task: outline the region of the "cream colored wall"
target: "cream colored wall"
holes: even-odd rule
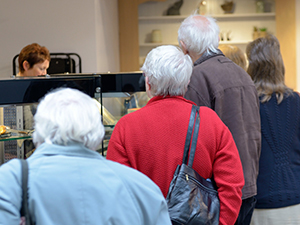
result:
[[[119,35],[120,57],[120,72],[136,71],[140,69],[139,62],[139,57],[138,22],[138,5],[149,1],[153,1],[162,2],[167,0],[118,0],[119,24]]]
[[[276,35],[280,43],[281,47],[281,51],[285,66],[285,81],[287,86],[293,89],[296,89],[297,84],[296,61],[296,12],[295,8],[296,4],[296,0],[288,0],[290,1],[282,0],[276,0]]]
[[[296,47],[296,61],[297,81],[297,85],[296,90],[299,91],[300,91],[300,0],[296,0],[296,8],[295,6],[296,14],[296,38],[297,42]]]

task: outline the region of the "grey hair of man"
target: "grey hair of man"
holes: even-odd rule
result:
[[[79,90],[68,88],[59,88],[47,94],[38,105],[36,113],[34,117],[35,125],[35,130],[33,134],[33,141],[36,147],[45,142],[46,143],[66,146],[74,144],[81,144],[87,148],[95,151],[100,144],[104,136],[105,131],[101,119],[101,115],[98,107],[94,99]]]
[[[195,53],[201,55],[206,52],[208,54],[212,53],[217,53],[219,42],[219,27],[217,24],[215,19],[211,17],[194,14],[186,18],[181,24],[178,31],[178,41],[181,48],[181,40],[185,45],[186,49]]]
[[[185,55],[180,48],[170,45],[163,45],[153,49],[149,52],[141,69],[148,78],[148,82],[151,88],[150,91],[152,96],[183,96],[185,93],[191,77],[193,66],[192,60],[189,55]]]

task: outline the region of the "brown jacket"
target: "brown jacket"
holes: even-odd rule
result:
[[[227,58],[219,50],[219,53],[210,55],[205,54],[195,62],[192,76],[185,97],[200,106],[207,106],[214,110],[222,120],[228,127],[232,134],[238,148],[243,168],[245,180],[245,185],[243,189],[243,194],[242,198],[245,199],[256,195],[257,191],[256,180],[257,180],[259,160],[261,145],[260,117],[259,112],[259,101],[256,89],[253,82],[248,74],[240,67]]]

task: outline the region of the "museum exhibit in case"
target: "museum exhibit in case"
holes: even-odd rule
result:
[[[102,116],[106,132],[104,140],[97,152],[105,156],[108,143],[115,124],[124,115],[139,109],[145,105],[149,99],[145,93],[144,78],[142,72],[131,72],[129,73],[111,73],[77,74],[59,74],[42,77],[14,77],[7,79],[0,79],[0,86],[2,93],[0,96],[0,124],[5,130],[1,131],[0,140],[0,165],[14,158],[26,158],[30,156],[35,148],[32,142],[31,134],[33,133],[33,116],[36,110],[39,100],[48,92],[56,88],[63,87],[68,87],[77,89],[98,100],[100,112]]]

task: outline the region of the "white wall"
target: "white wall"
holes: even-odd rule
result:
[[[1,0],[0,5],[0,77],[9,77],[12,73],[12,60],[15,55],[19,53],[22,48],[28,44],[35,42],[47,47],[50,52],[61,52],[65,53],[72,52],[79,54],[82,60],[82,73],[91,73],[113,71],[119,71],[118,16],[117,0],[32,0],[27,0],[23,1],[15,0]]]

